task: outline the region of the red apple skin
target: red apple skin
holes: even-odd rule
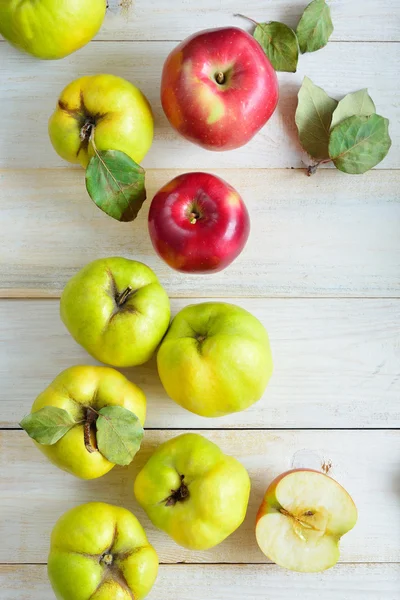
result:
[[[154,197],[151,204],[148,219],[150,236],[154,247],[159,256],[171,267],[181,272],[200,273],[218,272],[228,266],[241,252],[248,238],[250,227],[249,217],[245,204],[236,190],[225,181],[211,174],[200,172],[193,172],[178,176],[161,188]]]
[[[161,100],[164,111],[171,125],[182,135],[189,140],[207,149],[220,151],[237,148],[247,143],[269,119],[275,110],[278,100],[278,83],[275,71],[258,42],[243,29],[228,27],[202,31],[186,39],[172,51],[166,60],[163,69],[161,87]],[[216,80],[216,73],[224,73],[225,81],[221,86]]]

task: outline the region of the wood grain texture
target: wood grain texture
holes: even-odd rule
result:
[[[323,50],[302,56],[297,74],[279,73],[280,89],[280,102],[270,122],[245,146],[234,151],[217,153],[202,149],[180,138],[167,122],[160,105],[159,90],[162,65],[167,55],[176,44],[172,42],[121,42],[109,43],[93,42],[80,51],[64,59],[61,69],[58,61],[39,61],[18,52],[7,44],[0,44],[0,79],[4,82],[0,89],[0,129],[2,133],[0,144],[0,167],[28,168],[67,167],[68,163],[59,158],[52,148],[47,133],[47,122],[54,109],[61,90],[72,80],[87,74],[109,72],[126,78],[137,84],[148,97],[154,110],[156,131],[154,143],[143,164],[146,168],[262,168],[303,167],[303,160],[310,162],[299,146],[294,119],[298,90],[305,73],[334,97],[340,98],[349,92],[368,87],[376,105],[378,113],[390,119],[390,131],[393,143],[390,153],[378,168],[400,168],[400,106],[396,99],[399,95],[398,65],[400,61],[400,43],[387,44],[375,43],[342,43],[330,44]]]
[[[134,224],[121,224],[108,217],[92,203],[86,192],[82,171],[73,169],[0,171],[1,194],[0,199],[0,296],[59,296],[68,278],[88,262],[100,257],[121,255],[144,262],[154,269],[170,295],[187,297],[218,296],[386,296],[400,296],[399,258],[400,254],[400,171],[372,171],[361,177],[351,177],[334,170],[325,170],[308,179],[300,170],[218,170],[214,172],[234,185],[246,202],[251,216],[251,234],[245,250],[229,268],[217,275],[187,276],[173,271],[155,254],[148,235],[147,214],[151,199],[158,189],[181,171],[173,170],[150,170],[147,174],[148,199]]]
[[[107,40],[125,40],[129,39],[142,40],[179,40],[199,30],[212,27],[237,26],[246,26],[246,22],[233,16],[242,12],[258,21],[282,21],[295,29],[304,8],[308,4],[307,0],[249,0],[244,4],[239,0],[203,0],[197,3],[184,0],[127,0],[123,3],[119,0],[109,0],[110,8],[103,27],[96,39]],[[359,3],[342,0],[336,0],[330,3],[334,29],[331,41],[365,40],[400,41],[400,7],[396,0],[364,0],[361,8]],[[130,5],[122,9],[121,4]]]
[[[248,470],[252,483],[252,488],[248,512],[244,524],[220,545],[207,551],[189,551],[175,544],[169,536],[153,527],[144,512],[134,500],[132,487],[135,476],[158,444],[182,432],[170,431],[147,431],[140,451],[129,468],[115,468],[107,475],[97,480],[82,481],[54,467],[35,447],[24,431],[0,431],[1,463],[0,497],[2,508],[0,535],[8,544],[0,546],[0,562],[19,563],[39,563],[46,562],[50,532],[59,516],[70,507],[90,501],[102,501],[124,506],[134,512],[146,530],[150,541],[155,547],[162,563],[175,563],[183,561],[190,563],[258,563],[269,562],[259,549],[254,534],[254,526],[256,513],[269,483],[278,475],[295,466],[318,468],[325,462],[332,462],[330,474],[342,484],[353,497],[359,512],[359,518],[356,527],[341,539],[341,562],[396,562],[400,559],[398,514],[400,506],[398,460],[400,449],[400,431],[284,431],[279,432],[206,430],[201,433],[219,445],[223,451],[238,458]]]
[[[219,600],[242,600],[245,593],[248,600],[322,600],[394,600],[398,600],[398,593],[400,577],[400,566],[393,564],[380,565],[368,564],[341,564],[324,573],[308,575],[288,572],[273,565],[260,565],[256,567],[249,565],[161,565],[157,582],[150,594],[151,600],[191,600],[195,599]],[[54,600],[54,596],[47,578],[46,567],[42,565],[5,565],[0,567],[0,586],[7,600]]]
[[[182,409],[167,397],[158,378],[154,359],[147,365],[124,373],[143,388],[148,398],[148,429],[142,449],[130,468],[117,468],[98,481],[82,482],[50,465],[22,430],[0,430],[0,597],[5,600],[52,600],[54,596],[46,577],[46,563],[50,531],[58,517],[70,507],[93,499],[124,505],[138,515],[163,562],[151,600],[243,600],[399,600],[400,570],[400,481],[399,476],[400,432],[390,429],[400,425],[400,267],[400,134],[399,76],[400,4],[397,0],[330,1],[335,30],[326,49],[300,57],[297,74],[279,74],[281,96],[278,109],[268,125],[245,148],[225,153],[209,153],[181,139],[170,127],[160,107],[159,87],[162,64],[177,41],[202,28],[233,25],[251,30],[250,24],[232,15],[241,11],[260,21],[281,20],[294,28],[308,0],[232,0],[109,0],[110,8],[97,40],[62,62],[39,62],[0,42],[0,206],[0,297],[26,299],[0,301],[0,427],[16,427],[36,396],[63,369],[77,363],[95,363],[70,337],[58,317],[58,300],[28,299],[58,297],[68,278],[87,262],[101,256],[120,255],[141,260],[154,268],[171,296],[174,313],[193,300],[229,298],[258,316],[270,332],[275,365],[274,375],[263,399],[247,411],[216,420],[205,420]],[[234,185],[245,199],[252,217],[252,233],[245,251],[231,267],[216,277],[187,277],[174,272],[155,256],[147,232],[146,220],[149,201],[134,224],[117,224],[95,208],[86,195],[82,170],[70,167],[54,153],[47,136],[47,122],[63,86],[79,76],[109,71],[135,82],[147,95],[155,111],[156,142],[146,158],[148,197],[181,170],[211,169]],[[157,444],[187,429],[197,429],[244,463],[253,481],[248,516],[240,529],[220,546],[207,552],[190,552],[177,546],[167,535],[155,529],[133,499],[132,485],[135,475]],[[320,468],[331,463],[330,474],[348,489],[360,510],[357,527],[342,539],[341,563],[324,574],[292,574],[268,563],[254,538],[254,517],[267,486],[277,474],[294,467]],[[348,177],[328,167],[309,180],[298,169],[308,160],[298,143],[294,122],[298,88],[305,74],[335,98],[367,86],[380,114],[389,118],[393,148],[378,169],[361,177]],[[382,430],[332,430],[351,427]],[[308,427],[324,430],[290,430]]]
[[[274,373],[262,400],[243,412],[216,419],[199,417],[183,409],[168,398],[159,380],[154,359],[144,366],[122,371],[145,391],[148,401],[147,427],[168,428],[250,427],[254,428],[357,427],[396,427],[400,425],[399,401],[400,393],[400,301],[370,300],[286,300],[232,299],[238,304],[257,316],[269,331],[274,362]],[[15,426],[30,410],[33,400],[54,378],[60,371],[74,364],[97,364],[72,338],[59,319],[59,302],[54,300],[0,301],[0,373],[1,385],[0,404],[1,424],[5,427]],[[188,303],[184,300],[173,300],[172,307],[174,314]]]
[[[270,21],[279,20],[295,28],[302,12],[307,4],[307,0],[248,0],[245,5],[239,0],[202,0],[196,3],[184,0],[108,0],[109,8],[103,25],[96,39],[101,40],[180,40],[198,30],[211,27],[238,26],[246,27],[246,22],[234,17],[236,13],[245,12],[248,16],[259,21]],[[330,43],[337,41],[400,41],[400,6],[396,0],[364,0],[360,15],[360,4],[354,1],[336,0],[331,3],[331,11],[335,29],[330,39]]]

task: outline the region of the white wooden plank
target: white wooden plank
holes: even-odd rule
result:
[[[201,29],[213,27],[236,26],[244,26],[245,22],[237,19],[234,15],[242,12],[258,21],[282,21],[295,29],[298,20],[308,2],[303,0],[249,0],[244,4],[239,0],[203,0],[197,3],[184,0],[124,0],[110,0],[110,9],[103,27],[96,39],[141,40],[179,40]],[[333,22],[335,28],[330,41],[366,40],[400,41],[400,4],[394,0],[364,0],[362,4],[345,0],[336,0],[330,3]]]
[[[134,224],[121,224],[108,217],[91,202],[86,192],[81,171],[71,169],[0,171],[1,192],[0,199],[0,296],[58,296],[69,277],[86,263],[102,256],[122,255],[142,261],[154,269],[172,296],[382,296],[391,297],[400,295],[400,203],[399,199],[400,171],[373,171],[361,177],[350,177],[333,170],[326,170],[309,179],[300,170],[223,170],[214,172],[235,186],[244,198],[251,216],[251,234],[245,250],[229,268],[217,275],[187,276],[174,271],[155,255],[148,235],[147,222],[148,207],[155,191],[181,171],[150,170],[147,175],[148,199]]]
[[[0,167],[66,167],[67,163],[57,156],[48,140],[47,123],[63,87],[73,79],[87,74],[110,72],[134,81],[149,98],[155,113],[156,134],[154,145],[142,164],[149,168],[255,168],[302,167],[305,156],[299,146],[294,120],[298,89],[304,75],[308,75],[334,97],[341,97],[351,91],[368,87],[377,107],[378,112],[391,120],[390,131],[394,143],[388,156],[378,168],[400,168],[400,106],[396,99],[399,94],[398,66],[400,59],[400,43],[389,44],[369,43],[342,43],[330,44],[323,50],[302,56],[297,74],[279,74],[281,98],[276,112],[265,128],[247,145],[234,151],[217,153],[204,150],[182,139],[169,125],[161,109],[159,97],[159,86],[162,66],[165,58],[175,44],[171,42],[123,42],[107,43],[93,42],[83,49],[62,61],[62,67],[58,61],[37,61],[14,50],[7,44],[0,44],[0,79],[4,82],[0,90],[0,129],[2,133],[0,144]]]
[[[237,26],[246,26],[245,22],[235,18],[235,14],[242,12],[258,21],[282,21],[295,29],[302,12],[307,4],[307,0],[248,0],[245,5],[239,0],[204,0],[194,3],[187,0],[109,0],[109,8],[103,26],[96,39],[101,40],[180,40],[198,30],[214,27]],[[360,9],[360,3],[346,0],[336,0],[330,3],[334,29],[330,42],[339,41],[400,41],[400,4],[395,0],[364,0]]]
[[[400,394],[400,301],[368,300],[287,300],[233,299],[236,303],[252,312],[264,323],[270,335],[274,362],[274,373],[262,400],[244,412],[212,420],[193,415],[168,398],[158,378],[155,359],[141,367],[122,371],[145,391],[149,403],[146,427],[164,428],[169,427],[199,428],[218,427],[292,428],[305,427],[378,427],[387,428],[400,426],[399,400]],[[59,319],[57,301],[47,300],[15,301],[0,301],[0,373],[1,385],[0,404],[1,424],[6,427],[15,426],[30,409],[33,400],[54,378],[60,371],[74,364],[96,364],[82,348],[74,342]],[[188,303],[183,300],[173,300],[172,305],[174,313]]]
[[[81,481],[51,465],[22,431],[0,431],[1,453],[0,460],[2,476],[0,482],[0,498],[2,509],[0,528],[1,539],[8,542],[0,547],[0,562],[19,563],[46,562],[50,532],[57,518],[70,507],[89,501],[103,501],[125,506],[134,512],[142,523],[162,562],[262,563],[269,562],[257,546],[254,531],[255,516],[266,489],[274,477],[295,465],[320,468],[322,460],[332,463],[331,473],[351,494],[359,510],[359,518],[356,527],[341,539],[341,562],[400,562],[399,538],[400,534],[398,480],[398,462],[400,450],[400,431],[234,431],[208,430],[200,432],[220,446],[225,452],[238,458],[248,470],[252,481],[252,488],[248,512],[244,524],[220,545],[208,551],[189,551],[177,545],[164,533],[154,528],[134,499],[132,489],[134,478],[157,444],[180,432],[170,431],[147,431],[141,450],[129,468],[116,468],[99,480]]]
[[[245,598],[252,600],[322,600],[395,600],[399,600],[400,566],[395,564],[341,564],[322,574],[305,574],[291,573],[273,565],[161,565],[157,582],[151,592],[150,600],[190,600],[204,598],[211,600],[241,600]],[[54,596],[47,578],[45,565],[0,565],[0,586],[7,600],[53,600]]]

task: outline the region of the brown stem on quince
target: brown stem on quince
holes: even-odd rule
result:
[[[128,286],[124,291],[116,295],[116,298],[115,298],[118,308],[122,307],[131,296],[134,292],[131,287]]]
[[[181,502],[189,498],[189,489],[183,481],[184,479],[184,475],[181,475],[181,483],[180,487],[176,490],[171,490],[171,495],[164,500],[165,506],[169,507],[170,506],[175,506],[176,502]]]
[[[86,139],[88,141],[92,139],[93,135],[92,136],[95,127],[94,123],[90,121],[86,121],[84,125],[82,127],[80,131],[80,138],[83,143]]]
[[[86,410],[85,420],[83,428],[84,430],[84,442],[86,450],[90,453],[96,452],[96,448],[93,446],[91,436],[91,427],[95,422],[99,414],[95,410],[90,407],[89,406]]]

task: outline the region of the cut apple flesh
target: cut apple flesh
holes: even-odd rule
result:
[[[256,529],[257,541],[263,553],[279,565],[295,571],[308,572],[322,571],[333,566],[339,559],[339,538],[356,524],[357,510],[350,496],[337,482],[321,473],[303,470],[290,472],[272,484],[268,490],[259,512]]]

